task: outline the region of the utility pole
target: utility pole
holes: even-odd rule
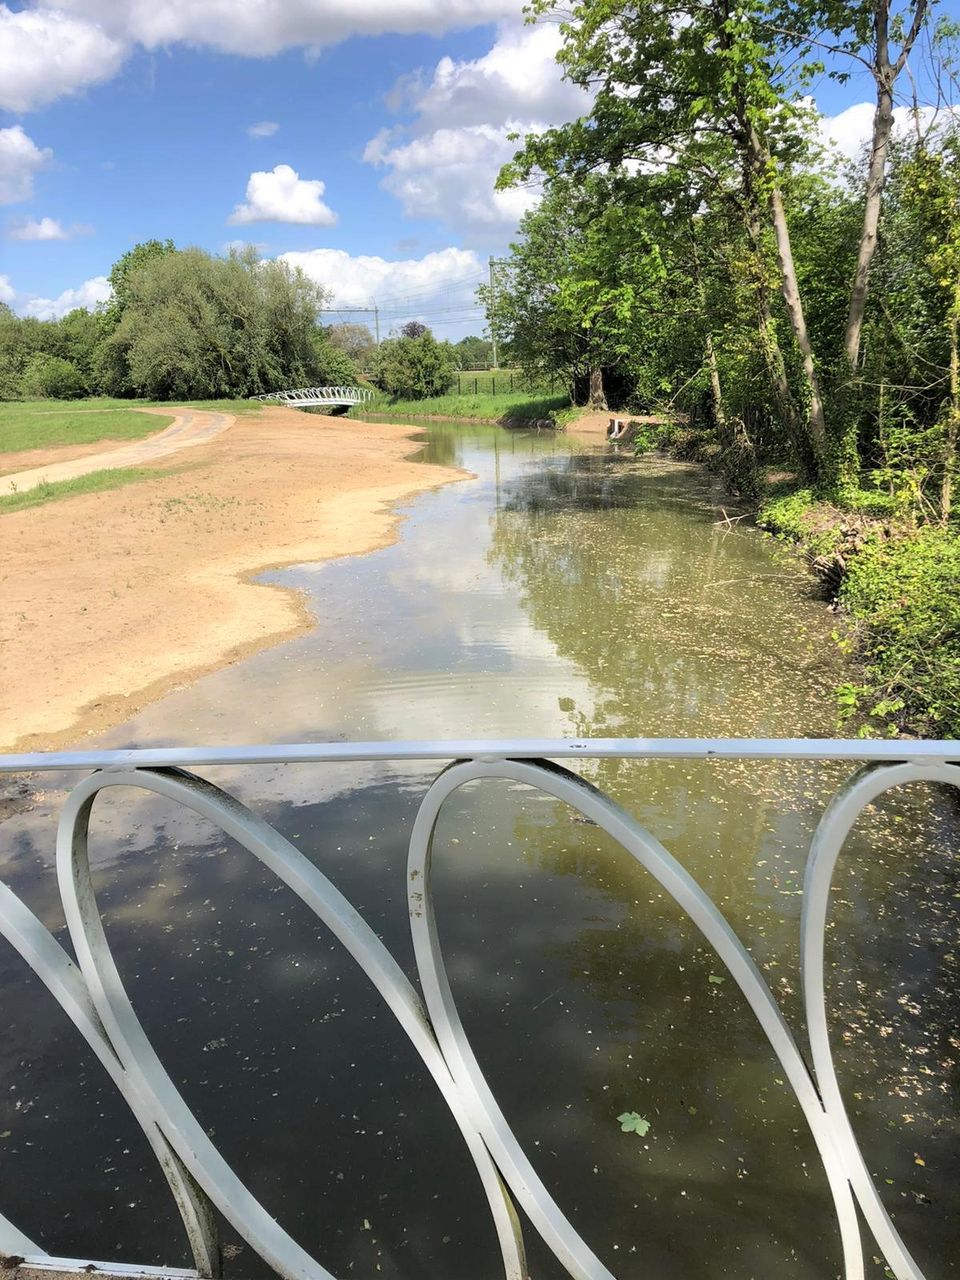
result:
[[[376,345],[379,350],[380,344],[380,333],[379,310],[378,306],[375,302],[373,308],[375,319],[375,333]]]
[[[496,261],[494,257],[490,255],[489,259],[490,305],[489,323],[492,345],[492,366],[495,371],[498,367],[497,335],[496,326],[496,290],[495,267]]]

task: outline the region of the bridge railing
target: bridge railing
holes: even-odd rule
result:
[[[889,1270],[899,1280],[924,1278],[887,1211],[858,1146],[840,1090],[829,1039],[824,970],[831,878],[851,828],[865,808],[892,788],[919,782],[960,786],[960,742],[871,742],[836,740],[748,740],[618,739],[306,744],[236,748],[177,748],[0,756],[0,773],[79,770],[84,774],[62,806],[56,840],[57,880],[75,961],[18,896],[0,881],[0,933],[31,967],[92,1049],[142,1127],[177,1201],[196,1270],[154,1272],[169,1277],[219,1275],[218,1211],[264,1262],[288,1280],[331,1280],[330,1273],[283,1230],[226,1162],[167,1074],[127,996],[103,928],[89,865],[88,828],[97,797],[114,786],[131,787],[166,798],[214,824],[255,857],[317,915],[365,973],[420,1056],[450,1111],[479,1174],[498,1240],[507,1280],[525,1280],[527,1273],[517,1205],[569,1274],[579,1280],[611,1280],[611,1274],[554,1200],[507,1123],[474,1055],[450,987],[435,920],[431,873],[433,835],[445,801],[474,780],[505,779],[559,800],[606,832],[681,906],[726,967],[759,1023],[802,1110],[817,1148],[836,1214],[846,1280],[864,1280],[860,1214]],[[807,856],[800,928],[803,1003],[811,1060],[809,1066],[766,980],[719,908],[675,857],[628,812],[560,761],[630,759],[845,761],[859,767],[831,799],[819,822]],[[409,834],[406,891],[419,988],[413,986],[383,942],[321,870],[260,816],[192,770],[213,766],[263,766],[412,761],[445,762],[423,797]],[[126,1268],[48,1256],[33,1239],[0,1214],[0,1254],[8,1255],[8,1280],[36,1280],[40,1275],[146,1274],[141,1259]]]
[[[284,403],[292,405],[315,404],[356,404],[373,400],[377,393],[369,387],[351,386],[324,386],[317,387],[282,390],[249,397],[253,401]]]

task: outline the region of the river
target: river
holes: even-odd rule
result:
[[[474,475],[409,502],[398,543],[368,555],[266,575],[303,590],[317,619],[314,631],[179,690],[99,741],[98,745],[453,737],[680,736],[829,736],[835,732],[832,688],[849,675],[831,636],[837,624],[802,568],[744,521],[725,521],[723,490],[700,469],[655,458],[638,460],[563,436],[439,422],[423,433],[422,458],[463,467]],[[678,908],[611,842],[560,805],[508,783],[469,786],[443,814],[437,840],[436,903],[452,981],[478,1056],[511,1124],[558,1202],[615,1275],[686,1279],[838,1276],[841,1256],[824,1177],[800,1111],[738,990]],[[490,1280],[499,1256],[475,1172],[438,1094],[371,987],[313,917],[231,842],[163,802],[120,793],[99,800],[93,827],[101,905],[120,969],[156,1048],[204,1125],[255,1194],[334,1275]],[[870,1168],[902,1233],[931,1278],[955,1275],[960,1251],[960,1088],[960,852],[953,799],[921,786],[872,808],[854,831],[837,876],[828,949],[828,984],[839,1073]],[[52,1252],[187,1266],[177,1217],[142,1136],[94,1059],[23,964],[0,951],[0,995],[6,1027],[0,1046],[0,1208]],[[802,1042],[797,943],[803,866],[813,827],[845,769],[831,765],[603,761],[582,770],[637,816],[708,890],[752,952]],[[404,878],[405,841],[430,768],[370,765],[204,771],[253,806],[330,875],[413,975]],[[67,780],[54,777],[40,803],[3,824],[3,878],[63,936],[52,875],[52,820]],[[228,1229],[227,1276],[269,1274]],[[526,1237],[533,1276],[563,1274],[531,1230]],[[626,1110],[649,1120],[646,1136],[622,1132],[616,1117]],[[884,1275],[867,1244],[868,1276]]]

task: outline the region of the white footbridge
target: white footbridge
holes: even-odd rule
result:
[[[295,407],[330,407],[351,406],[373,400],[376,394],[373,389],[359,386],[322,386],[318,387],[283,390],[250,397],[251,400],[269,403],[277,403]]]

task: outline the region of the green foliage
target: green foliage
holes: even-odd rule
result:
[[[809,530],[804,518],[811,512],[815,503],[814,495],[810,489],[800,489],[778,497],[770,499],[761,504],[758,514],[758,524],[776,534],[785,538],[798,541],[802,539]]]
[[[283,387],[315,384],[319,373],[316,321],[324,296],[322,290],[299,271],[280,261],[259,261],[252,250],[220,258],[192,249],[159,253],[127,273],[124,284],[125,302],[119,323],[103,345],[103,377],[117,376],[121,385],[107,385],[108,390],[159,399],[244,397]]]
[[[865,545],[851,563],[840,593],[840,601],[864,627],[862,646],[866,662],[863,684],[845,687],[846,709],[869,716],[869,729],[900,725],[946,737],[960,736],[960,537],[952,529],[930,526],[908,536],[887,540],[875,539]]]
[[[493,351],[492,342],[488,339],[473,335],[470,335],[453,344],[453,348],[458,368],[473,370],[486,368],[492,363]]]
[[[644,1117],[635,1112],[625,1112],[617,1117],[617,1121],[621,1124],[621,1132],[627,1133],[634,1132],[639,1137],[645,1137],[651,1127],[651,1122]]]
[[[58,356],[37,352],[29,360],[20,379],[19,388],[21,394],[30,398],[74,399],[82,397],[87,392],[87,386],[81,372],[73,362]]]
[[[443,395],[453,383],[455,372],[455,359],[450,343],[436,341],[430,330],[416,336],[404,336],[389,339],[382,343],[378,354],[376,380],[381,389],[392,396],[408,400],[419,400]]]
[[[418,399],[405,400],[398,398],[378,402],[373,406],[361,405],[351,410],[349,416],[363,419],[373,412],[381,415],[388,413],[399,417],[425,415],[454,419],[460,418],[513,423],[548,421],[561,428],[574,418],[578,411],[572,407],[567,396],[545,396],[530,394],[511,393],[502,395],[449,395]]]

